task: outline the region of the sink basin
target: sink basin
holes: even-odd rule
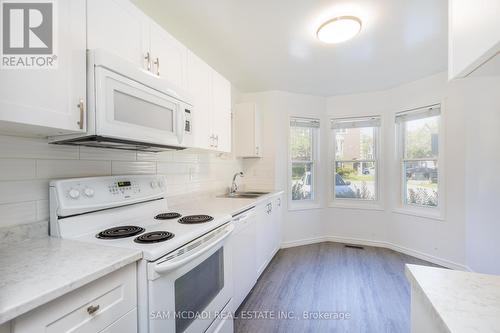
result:
[[[247,192],[238,192],[231,194],[227,193],[223,195],[218,196],[218,197],[223,198],[257,198],[264,195],[269,194],[269,192],[261,192],[249,191]]]

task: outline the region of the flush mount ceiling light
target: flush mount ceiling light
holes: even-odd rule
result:
[[[338,43],[346,41],[352,38],[358,34],[361,29],[362,23],[360,19],[354,16],[340,16],[329,20],[320,26],[317,31],[317,38],[321,41],[325,43]]]

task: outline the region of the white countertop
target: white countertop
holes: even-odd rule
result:
[[[213,215],[224,214],[235,215],[250,208],[284,193],[281,189],[280,191],[264,191],[270,193],[256,198],[226,198],[213,195],[200,197],[195,197],[183,204],[175,204],[170,206],[168,210],[175,211],[190,211],[194,210],[198,212],[202,211],[204,214]]]
[[[500,276],[482,274],[406,264],[406,275],[412,286],[422,293],[441,321],[442,326],[452,333],[479,332],[483,333],[494,332],[500,332]]]
[[[0,324],[8,321],[54,299],[140,259],[143,254],[139,251],[84,243],[76,241],[46,237],[44,238],[2,243],[0,247]]]

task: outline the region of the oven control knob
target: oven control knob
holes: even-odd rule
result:
[[[75,189],[71,189],[68,193],[70,197],[70,198],[75,199],[77,199],[80,195],[80,194],[79,190]]]
[[[164,184],[163,181],[158,181],[158,187],[163,188]]]
[[[151,187],[151,188],[155,189],[157,187],[157,183],[155,181],[151,181],[150,185]]]
[[[85,188],[84,191],[85,196],[89,197],[90,198],[94,196],[94,190],[91,188]]]

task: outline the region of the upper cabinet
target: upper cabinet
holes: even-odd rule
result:
[[[238,157],[249,158],[262,157],[261,138],[261,127],[259,111],[255,103],[241,103],[236,105],[235,110],[235,155]]]
[[[194,106],[193,123],[193,146],[197,148],[208,149],[223,152],[231,152],[231,83],[215,71],[192,52],[188,52],[188,75],[188,91],[192,94]]]
[[[88,49],[105,49],[135,64],[139,67],[147,67],[149,62],[146,58],[149,47],[149,25],[146,16],[134,6],[131,2],[123,0],[87,0],[87,43]]]
[[[14,58],[29,60],[23,63],[27,66],[6,69],[2,68],[0,76],[0,129],[1,133],[31,136],[43,136],[84,132],[86,128],[85,120],[86,96],[86,0],[66,0],[57,2],[57,6],[53,7],[54,21],[53,47],[52,53],[39,57],[29,53],[32,47],[45,48],[51,45],[50,40],[45,40],[47,36],[31,37],[25,45],[21,39],[21,44],[13,40],[2,42],[9,43],[14,47],[21,47],[28,51],[18,51]],[[28,64],[31,56],[42,64],[41,68]],[[16,15],[12,11],[3,15]],[[48,66],[49,61],[53,61],[54,66]],[[43,66],[42,61],[47,61],[47,66]],[[11,36],[15,36],[15,31],[11,31]],[[26,52],[26,56],[18,55]],[[11,25],[11,30],[16,27]]]
[[[500,49],[500,21],[498,16],[500,12],[500,1],[496,0],[480,0],[476,1],[464,0],[449,0],[449,59],[448,64],[449,79],[459,78],[467,76],[478,69],[480,69],[483,75],[494,74],[500,73],[499,66],[500,61],[498,61]]]
[[[149,41],[150,43],[149,50],[151,57],[151,68],[153,73],[166,79],[184,89],[187,89],[186,78],[187,56],[187,48],[185,47],[162,28],[152,21],[149,26]]]
[[[88,0],[88,49],[102,48],[134,63],[155,75],[163,77],[179,87],[186,89],[186,82],[187,48],[180,43],[167,32],[143,13],[129,1],[123,0]]]

